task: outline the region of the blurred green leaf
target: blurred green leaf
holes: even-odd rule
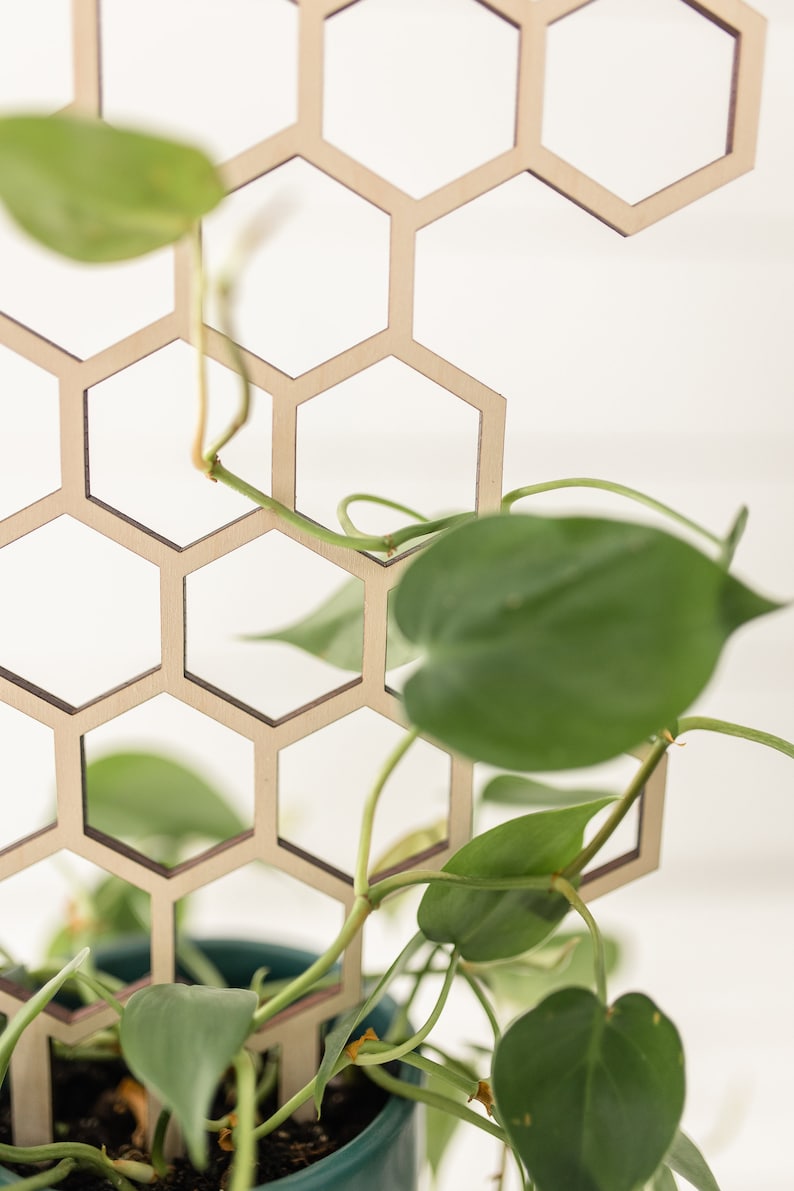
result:
[[[226,840],[243,832],[246,827],[221,793],[194,771],[166,757],[143,752],[118,752],[93,762],[86,767],[86,794],[87,818],[90,826],[114,838],[133,843],[158,839],[180,846],[188,839]]]
[[[446,1111],[428,1105],[425,1109],[425,1139],[426,1155],[434,1180],[437,1179],[442,1160],[461,1122],[459,1118]],[[464,1104],[468,1102],[468,1097],[450,1082],[435,1074],[425,1075],[424,1084],[427,1090],[440,1093],[449,1098]],[[464,1074],[476,1084],[478,1077],[477,1073],[473,1067],[458,1060],[453,1064],[459,1074]]]
[[[678,1185],[672,1172],[667,1165],[662,1165],[651,1180],[646,1186],[648,1191],[678,1191]]]
[[[498,1004],[507,1012],[533,1005],[552,992],[564,987],[583,987],[593,990],[595,986],[592,946],[589,936],[581,933],[557,933],[543,945],[524,955],[495,963],[471,965],[473,974],[488,987]],[[616,940],[602,934],[607,976],[615,971],[621,959],[620,947]]]
[[[65,256],[82,261],[107,262],[140,256],[179,240],[201,216],[213,209],[224,195],[224,188],[211,161],[195,147],[136,132],[118,129],[100,121],[68,115],[43,116],[22,115],[0,118],[0,198],[21,227],[39,242]]]
[[[418,909],[418,926],[433,942],[454,943],[464,960],[483,961],[501,959],[523,953],[546,938],[565,915],[570,905],[560,893],[542,890],[514,889],[503,891],[484,891],[456,886],[446,886],[439,882],[428,886]],[[564,868],[580,851],[586,824],[610,800],[604,800],[577,807],[536,813],[513,819],[471,839],[444,866],[443,871],[473,877],[548,876]]]
[[[360,673],[362,667],[364,616],[364,591],[362,581],[352,577],[309,615],[278,631],[246,636],[245,640],[280,642],[292,645],[343,670]],[[387,669],[395,668],[413,660],[420,652],[404,638],[395,622],[390,601],[387,623]]]
[[[592,801],[607,799],[615,796],[609,792],[586,789],[566,789],[549,785],[530,778],[514,774],[502,774],[491,779],[482,791],[481,802],[524,807],[542,807],[549,806],[562,807],[579,805]]]
[[[634,993],[621,997],[609,1008],[586,989],[563,989],[514,1022],[496,1045],[492,1082],[499,1118],[532,1177],[544,1191],[635,1191],[654,1177],[675,1135],[684,1103],[684,1065],[680,1038],[674,1026],[647,997]]]
[[[134,993],[125,1006],[120,1032],[122,1053],[133,1075],[148,1087],[175,1116],[181,1125],[191,1161],[200,1171],[207,1166],[207,1149],[204,1125],[218,1082],[249,1034],[258,999],[252,990],[211,988],[176,984],[151,986]]]
[[[404,700],[408,717],[421,731],[469,757],[515,771],[543,771],[592,765],[629,750],[680,716],[709,680],[727,636],[744,622],[780,607],[739,583],[719,565],[683,541],[651,527],[608,520],[496,515],[470,522],[437,539],[410,564],[396,590],[395,617],[406,637],[426,650],[426,660],[405,684]]]
[[[382,853],[370,867],[372,872],[380,873],[393,868],[442,842],[447,838],[448,826],[446,818],[407,833]],[[386,909],[389,905],[388,900],[382,908]]]
[[[693,1141],[679,1129],[666,1156],[666,1161],[673,1171],[679,1174],[698,1191],[720,1191],[718,1184],[704,1157]]]

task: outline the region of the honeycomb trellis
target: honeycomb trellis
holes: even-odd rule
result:
[[[66,849],[125,880],[151,897],[151,979],[159,982],[174,978],[174,907],[184,896],[259,858],[350,908],[353,892],[348,876],[278,836],[278,758],[281,751],[364,707],[399,725],[401,708],[385,677],[386,601],[405,564],[327,546],[262,510],[251,511],[183,547],[91,493],[90,391],[177,341],[192,344],[189,302],[192,261],[181,247],[174,252],[174,300],[170,311],[83,360],[52,342],[40,326],[15,321],[13,309],[0,317],[0,344],[60,384],[61,486],[8,515],[0,524],[0,546],[8,547],[64,515],[158,569],[161,628],[160,661],[144,673],[128,674],[120,685],[78,705],[38,684],[20,667],[0,668],[0,697],[8,706],[53,730],[58,820],[8,847],[0,857],[4,879]],[[419,197],[413,197],[325,138],[323,118],[324,39],[328,21],[349,18],[352,9],[370,0],[299,0],[298,13],[298,119],[224,162],[221,168],[230,193],[298,158],[384,215],[389,227],[388,317],[386,326],[293,378],[248,347],[241,348],[254,385],[272,397],[272,494],[290,507],[296,507],[296,441],[301,407],[382,360],[393,358],[475,410],[479,419],[476,480],[472,475],[472,499],[481,512],[496,507],[501,491],[505,403],[497,393],[413,339],[413,305],[416,232],[502,183],[527,171],[623,235],[635,233],[752,167],[759,100],[764,21],[740,0],[675,0],[734,38],[734,66],[725,153],[632,206],[547,149],[542,137],[545,53],[548,29],[594,0],[458,0],[516,32],[517,56],[514,141],[468,172]],[[275,531],[364,583],[366,609],[362,674],[280,718],[272,718],[189,673],[185,653],[185,591],[193,574]],[[85,822],[82,740],[86,734],[161,694],[167,694],[253,743],[256,808],[252,830],[170,870],[92,830]],[[22,1145],[44,1140],[49,1124],[40,1108],[49,1102],[49,1039],[77,1042],[111,1020],[111,1010],[96,1005],[72,1014],[56,1008],[38,1017],[11,1064],[15,1136]],[[283,1094],[304,1083],[316,1066],[316,1025],[358,998],[361,949],[349,949],[337,989],[301,1006],[300,1013],[275,1022],[255,1044],[281,1043],[284,1055]],[[72,0],[75,111],[102,115],[102,58],[98,0]],[[661,775],[645,793],[636,848],[590,876],[590,897],[656,866],[664,785]],[[468,837],[471,806],[471,765],[450,759],[448,839],[431,854],[439,864]],[[224,336],[209,324],[205,329],[207,355],[223,366],[231,364]],[[11,1014],[25,994],[3,981],[0,1011]]]

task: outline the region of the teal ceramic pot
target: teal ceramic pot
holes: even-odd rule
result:
[[[371,1191],[376,1186],[382,1191],[416,1191],[419,1156],[419,1129],[417,1112],[412,1101],[391,1097],[377,1118],[354,1139],[334,1153],[305,1169],[264,1185],[265,1191]],[[231,986],[246,987],[257,968],[267,967],[276,979],[300,974],[315,958],[310,953],[276,945],[223,939],[200,941],[200,945]],[[137,980],[147,964],[147,944],[135,938],[108,950],[97,958],[103,968],[127,982]],[[367,1022],[381,1035],[385,1032],[395,1005],[387,1001],[382,1003]],[[10,1186],[17,1181],[17,1177],[0,1167],[0,1186]],[[400,1077],[418,1083],[418,1071],[403,1066]]]

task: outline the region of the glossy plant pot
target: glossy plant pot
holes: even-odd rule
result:
[[[418,1116],[412,1101],[391,1097],[375,1119],[354,1139],[329,1156],[306,1168],[283,1178],[261,1185],[267,1191],[371,1191],[375,1186],[384,1191],[416,1191],[419,1154],[419,1133]],[[231,986],[246,987],[257,968],[266,967],[276,980],[297,975],[311,963],[314,957],[307,952],[272,944],[224,939],[196,941]],[[126,982],[138,980],[148,961],[148,943],[134,938],[102,951],[97,957],[99,966]],[[386,999],[366,1021],[381,1035],[386,1031],[395,1006]],[[0,1167],[0,1185],[13,1185],[18,1177]],[[418,1071],[404,1066],[399,1076],[410,1082],[418,1082]]]

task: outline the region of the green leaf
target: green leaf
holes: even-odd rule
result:
[[[534,779],[513,774],[502,774],[493,778],[482,791],[481,802],[515,806],[552,806],[563,807],[583,804],[591,801],[607,799],[615,796],[607,792],[584,789],[566,789],[545,784]]]
[[[134,993],[125,1006],[120,1032],[122,1053],[133,1075],[146,1085],[177,1118],[182,1128],[191,1161],[197,1169],[204,1169],[208,1160],[204,1125],[219,1080],[248,1036],[257,1002],[256,994],[252,990],[211,988],[176,984],[151,986]]]
[[[4,1080],[14,1048],[26,1027],[42,1012],[68,979],[82,964],[89,954],[89,948],[84,948],[81,952],[68,962],[64,967],[30,998],[6,1025],[0,1038],[0,1085]]]
[[[678,1185],[672,1172],[667,1165],[662,1165],[651,1180],[647,1185],[647,1191],[678,1191]]]
[[[107,262],[140,256],[180,239],[200,217],[214,208],[224,195],[223,185],[211,161],[195,147],[131,131],[118,129],[100,121],[65,115],[43,117],[25,115],[0,118],[0,197],[19,225],[39,242],[65,256],[82,261]]]
[[[93,762],[86,767],[86,793],[87,815],[90,826],[112,837],[131,843],[159,839],[178,847],[168,847],[167,852],[172,854],[189,839],[200,838],[212,841],[224,841],[243,832],[245,826],[223,795],[192,770],[166,757],[142,752],[118,752]]]
[[[488,961],[519,955],[540,943],[564,917],[570,905],[561,894],[546,890],[513,889],[505,891],[484,891],[436,882],[429,885],[419,905],[418,926],[434,942],[453,943],[467,961]],[[565,867],[581,850],[585,825],[610,800],[604,800],[583,806],[531,814],[503,823],[476,837],[462,847],[445,865],[443,871],[471,877],[512,877],[549,875]]]
[[[403,697],[409,718],[423,732],[467,756],[520,772],[589,766],[623,753],[657,732],[684,711],[708,681],[727,636],[742,623],[779,607],[743,586],[718,565],[686,543],[659,530],[632,523],[582,518],[549,518],[497,515],[465,524],[433,542],[407,570],[396,592],[395,619],[408,639],[426,648],[426,661],[407,681]]]
[[[676,1135],[666,1157],[667,1164],[690,1183],[698,1191],[720,1191],[718,1184],[704,1157],[696,1145],[689,1137],[679,1130]]]
[[[514,1013],[534,1004],[557,989],[574,986],[595,989],[592,949],[589,936],[578,933],[557,933],[541,947],[515,958],[490,964],[474,965],[473,973],[490,991],[499,1005]],[[602,935],[607,976],[614,972],[620,961],[620,948],[615,939]]]
[[[245,640],[281,642],[292,645],[343,670],[360,673],[362,668],[364,617],[364,598],[363,585],[359,579],[353,578],[344,584],[309,615],[278,631],[247,636]],[[391,601],[390,600],[387,624],[387,669],[395,668],[415,659],[419,650],[404,639],[394,620]]]
[[[496,1046],[492,1082],[499,1118],[535,1182],[546,1191],[636,1191],[655,1175],[676,1133],[684,1102],[684,1061],[679,1035],[673,1024],[643,994],[627,994],[608,1008],[586,989],[565,989],[552,995],[511,1025]]]

